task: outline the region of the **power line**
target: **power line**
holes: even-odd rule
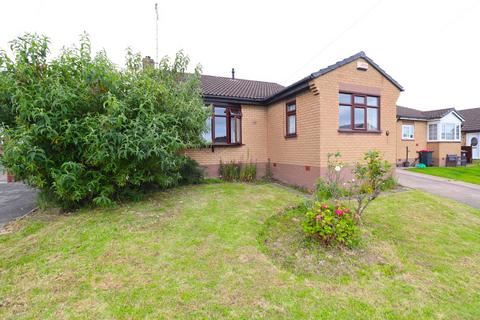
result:
[[[361,15],[355,20],[346,28],[337,35],[333,40],[329,42],[323,47],[310,59],[287,78],[287,82],[289,81],[301,71],[311,64],[314,60],[341,38],[349,31],[353,28],[362,20],[368,16],[374,9],[380,5],[383,0],[379,0],[370,7]]]

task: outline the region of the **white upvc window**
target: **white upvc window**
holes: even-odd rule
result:
[[[438,126],[435,122],[435,124],[429,124],[428,127],[428,140],[430,141],[434,141],[438,140]]]
[[[428,124],[428,141],[461,141],[461,125],[453,123],[436,123],[434,124]]]
[[[402,125],[402,139],[405,140],[414,140],[414,125]]]

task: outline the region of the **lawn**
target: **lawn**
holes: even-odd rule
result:
[[[416,168],[408,169],[415,172],[417,172],[437,176],[446,178],[456,180],[467,182],[475,184],[480,184],[480,163],[465,167],[438,167]]]
[[[255,318],[284,319],[431,319],[479,319],[480,310],[480,211],[446,200],[415,191],[401,192],[379,198],[367,210],[362,228],[362,243],[356,250],[326,250],[313,245],[304,238],[299,228],[301,217],[296,209],[285,209],[304,201],[304,197],[292,191],[269,184],[210,184],[180,188],[153,195],[141,202],[127,204],[114,209],[83,210],[69,215],[59,215],[44,211],[20,221],[15,232],[0,236],[0,319],[32,318],[39,319],[128,319],[147,318],[156,319]]]

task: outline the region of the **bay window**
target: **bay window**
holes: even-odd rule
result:
[[[433,141],[438,140],[438,125],[436,124],[429,124],[428,127],[428,140]]]
[[[339,131],[359,131],[376,132],[380,131],[380,98],[376,96],[339,92]]]
[[[460,133],[461,129],[461,125],[453,123],[436,123],[428,125],[428,141],[460,141],[461,139]]]
[[[241,124],[242,114],[239,106],[226,106],[214,105],[213,108],[212,116],[207,119],[207,126],[208,130],[203,135],[205,141],[211,143],[214,145],[239,145],[242,143]]]

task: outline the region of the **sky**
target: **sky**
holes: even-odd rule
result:
[[[155,42],[156,18],[154,6],[158,1],[159,17],[159,56],[172,56],[181,49],[190,57],[192,65],[200,64],[205,74],[229,77],[234,66],[237,78],[267,81],[288,85],[311,73],[354,54],[362,50],[405,88],[397,104],[425,110],[447,107],[462,109],[480,106],[479,98],[480,52],[480,0],[356,0],[277,1],[263,0],[222,1],[212,0],[148,0],[126,1],[86,0],[78,1],[30,0],[2,0],[0,8],[0,48],[7,49],[9,41],[26,32],[45,34],[50,38],[52,56],[58,55],[62,46],[72,46],[84,31],[90,35],[93,51],[105,49],[109,57],[120,66],[124,65],[126,47],[145,55],[156,56]]]

